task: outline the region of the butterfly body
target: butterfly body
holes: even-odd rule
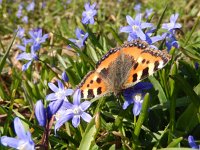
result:
[[[158,50],[153,49],[149,47],[149,46],[146,42],[139,40],[134,40],[134,41],[126,43],[120,47],[112,49],[106,54],[97,62],[96,69],[88,73],[81,82],[78,87],[81,91],[82,98],[86,99],[91,98],[98,98],[113,93],[117,95],[122,91],[134,85],[165,66],[171,57],[165,52]]]

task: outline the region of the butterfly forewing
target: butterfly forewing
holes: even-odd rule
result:
[[[152,49],[148,47],[139,51],[140,54],[138,56],[138,53],[137,49],[132,48],[134,49],[131,51],[129,51],[129,54],[133,56],[137,55],[136,62],[132,67],[128,75],[126,82],[125,82],[123,87],[125,89],[134,85],[147,77],[151,75],[158,70],[164,67],[170,59],[171,57],[166,53],[159,50]],[[124,51],[126,51],[125,49]]]

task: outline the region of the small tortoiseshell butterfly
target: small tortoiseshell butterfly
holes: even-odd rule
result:
[[[92,98],[98,98],[107,95],[111,94],[113,92],[116,96],[125,89],[131,87],[142,80],[151,75],[156,71],[164,67],[168,62],[171,58],[167,52],[153,49],[145,42],[140,40],[134,40],[134,41],[126,43],[119,47],[112,49],[99,60],[96,65],[96,69],[88,73],[77,87],[81,90],[81,97],[85,99]]]

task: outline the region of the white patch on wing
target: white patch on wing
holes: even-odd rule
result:
[[[164,62],[161,60],[159,63],[158,68],[160,69],[164,67]]]
[[[148,65],[149,69],[149,75],[152,75],[154,72],[154,63],[151,63]]]
[[[142,62],[143,58],[141,57],[140,56],[137,60],[138,63],[140,64]]]

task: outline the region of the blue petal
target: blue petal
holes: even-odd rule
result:
[[[176,23],[174,27],[175,28],[181,28],[183,26],[179,23]]]
[[[57,80],[59,90],[60,89],[64,89],[64,87],[63,83],[59,80]]]
[[[126,27],[121,27],[120,30],[120,32],[131,33],[133,30],[131,26],[124,26]]]
[[[123,109],[126,109],[129,105],[133,103],[134,102],[129,100],[129,101],[126,100],[123,105]]]
[[[163,23],[162,26],[162,28],[168,30],[168,23]]]
[[[69,102],[64,102],[63,104],[63,108],[64,107],[68,109],[72,109],[74,105]]]
[[[20,141],[21,140],[13,138],[5,136],[4,136],[2,137],[1,138],[1,144],[5,146],[8,146],[13,148],[17,148]]]
[[[136,32],[137,36],[140,37],[141,40],[146,40],[146,37],[142,30],[139,28],[138,28]]]
[[[151,23],[141,23],[141,29],[152,27],[154,25]]]
[[[26,137],[26,132],[23,125],[21,121],[17,116],[14,120],[14,124],[15,132],[19,138],[24,139],[26,139],[27,135]]]
[[[67,115],[66,115],[59,119],[56,123],[54,128],[55,132],[55,135],[58,128],[59,129],[62,125],[73,117],[73,114],[69,114]]]
[[[68,82],[69,80],[69,79],[65,71],[62,73],[62,78],[64,82]]]
[[[81,91],[78,89],[77,89],[74,94],[73,97],[73,104],[75,105],[79,105],[80,103],[81,95]]]
[[[80,39],[81,37],[81,29],[77,28],[76,29],[75,33],[77,38]]]
[[[91,103],[90,101],[84,101],[84,102],[80,104],[80,109],[81,107],[82,111],[84,111],[88,109],[90,107]]]
[[[85,24],[87,24],[89,20],[89,18],[87,17],[83,17],[82,19],[82,23]]]
[[[32,57],[30,53],[22,52],[24,53],[22,53],[17,56],[17,60],[25,59],[26,60],[32,60]]]
[[[58,91],[58,87],[56,86],[52,83],[48,83],[49,88],[53,91],[56,92]]]
[[[140,113],[142,106],[142,104],[138,102],[139,103],[135,102],[133,108],[133,112],[134,116],[138,116]]]
[[[75,128],[79,126],[78,125],[80,124],[80,116],[79,115],[75,115],[72,119],[72,123]]]
[[[23,51],[25,52],[26,51],[26,47],[21,45],[17,45],[17,49],[18,48]],[[18,54],[18,56],[19,56],[19,55]]]
[[[92,118],[88,113],[83,112],[81,115],[82,119],[87,122],[90,122]]]
[[[73,94],[74,92],[74,90],[70,89],[66,89],[65,91],[65,95],[68,96]]]
[[[132,26],[136,23],[133,22],[135,22],[131,16],[127,15],[126,17],[127,23],[131,26]]]
[[[29,62],[23,65],[22,67],[22,71],[26,71],[29,67],[31,65],[32,61],[29,61]]]
[[[38,121],[39,125],[45,127],[46,125],[46,119],[47,121],[46,114],[46,109],[45,109],[43,104],[41,100],[37,101],[37,102],[35,106],[35,115]]]
[[[90,18],[90,24],[94,24],[94,18]]]
[[[57,97],[55,93],[50,93],[52,94],[48,94],[46,97],[46,100],[52,101],[53,100],[57,100]]]
[[[52,116],[53,115],[57,113],[57,112],[61,107],[64,101],[65,100],[57,100],[55,101],[50,103],[47,108],[48,116],[48,118],[51,118]]]
[[[170,18],[170,23],[175,23],[177,21],[179,14],[177,12],[176,14],[172,14]]]
[[[149,82],[141,82],[137,83],[134,87],[134,90],[148,90],[152,88],[154,86]]]
[[[136,25],[140,25],[141,23],[142,14],[137,14],[135,18],[135,21]]]
[[[90,10],[90,3],[89,2],[84,5],[86,11]]]
[[[197,144],[195,142],[193,136],[188,136],[188,142],[191,148],[198,149],[199,148]]]

